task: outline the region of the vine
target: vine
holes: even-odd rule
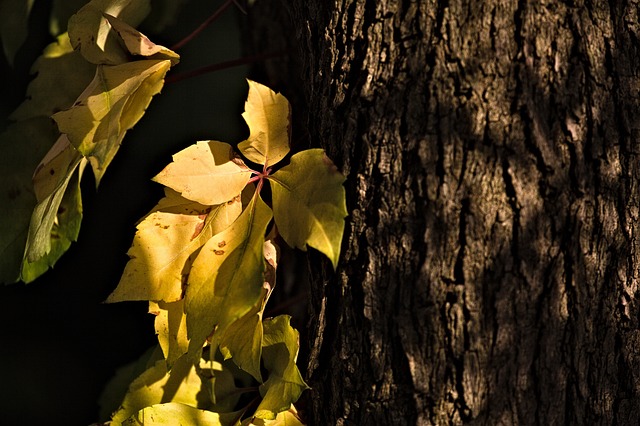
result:
[[[277,237],[293,248],[319,250],[337,267],[346,214],[344,178],[321,148],[290,154],[291,109],[286,97],[251,80],[243,115],[251,134],[236,146],[215,140],[201,141],[179,152],[153,180],[165,186],[165,196],[138,224],[124,273],[106,302],[148,301],[159,346],[139,363],[143,371],[131,383],[108,424],[200,424],[223,425],[302,424],[293,405],[307,387],[296,365],[300,337],[286,314],[264,319],[265,307],[275,286],[279,249],[274,241]],[[32,281],[52,266],[78,236],[82,215],[80,182],[87,165],[92,169],[97,185],[116,154],[127,132],[141,119],[152,98],[162,90],[167,73],[181,58],[172,50],[156,44],[135,28],[149,12],[149,0],[91,0],[69,19],[68,30],[46,49],[34,68],[38,74],[29,87],[28,98],[10,117],[15,121],[0,138],[5,146],[16,150],[27,164],[33,164],[33,176],[20,175],[18,187],[9,190],[17,211],[31,211],[30,217],[16,221],[18,225],[5,239],[8,255],[0,266],[0,279]],[[51,84],[62,73],[72,70],[75,77],[68,85]],[[29,152],[14,142],[28,136],[32,141]],[[264,200],[265,187],[269,187],[271,196]],[[50,127],[50,116],[58,128]],[[224,9],[236,1],[226,1]]]

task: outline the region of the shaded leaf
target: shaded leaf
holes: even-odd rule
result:
[[[98,66],[93,80],[70,109],[56,113],[53,117],[62,133],[66,134],[72,143],[81,154],[89,157],[98,183],[116,153],[127,131],[134,126],[144,113],[154,95],[160,92],[164,82],[164,77],[171,64],[170,60],[142,60],[114,66]]]
[[[225,143],[216,141],[201,141],[173,155],[173,162],[157,175],[153,180],[180,192],[185,198],[209,205],[224,203],[239,194],[249,181],[252,173],[234,154],[231,146]]]
[[[11,283],[19,280],[27,238],[31,214],[37,203],[32,182],[33,171],[52,144],[58,135],[54,125],[48,118],[35,118],[11,124],[0,136],[0,283]]]
[[[149,12],[149,0],[93,0],[83,7],[69,19],[68,26],[69,38],[74,49],[79,51],[86,60],[94,64],[118,65],[128,61],[128,52],[121,46],[119,36],[111,28],[103,13],[116,17],[131,25],[135,26],[139,24]]]
[[[188,259],[213,236],[228,227],[240,214],[242,207],[239,196],[229,202],[215,206],[205,206],[185,199],[173,191],[166,191],[167,197],[159,203],[160,210],[151,213],[138,224],[133,244],[128,253],[131,259],[127,264],[117,288],[107,299],[107,303],[130,300],[147,300],[173,302],[182,298],[184,279],[192,262]]]
[[[238,389],[236,382],[240,382],[237,366],[229,361],[208,361],[201,359],[199,365],[199,372],[205,385],[202,391],[206,391],[212,404],[208,408],[214,411],[222,413],[224,412],[229,413],[233,411],[241,397],[242,391]]]
[[[265,306],[275,285],[277,258],[276,248],[271,241],[264,241],[264,252],[266,261],[265,279],[262,294],[257,304],[245,315],[230,325],[219,337],[219,349],[225,359],[231,358],[238,367],[251,375],[262,384],[261,366],[262,344],[263,331],[262,320]]]
[[[88,2],[87,0],[52,0],[51,12],[49,22],[49,31],[52,36],[57,36],[67,31],[67,25],[69,18]]]
[[[199,409],[183,404],[175,402],[168,402],[170,403],[158,404],[144,408],[121,424],[124,426],[133,426],[138,425],[143,426],[160,425],[164,426],[169,425],[195,425],[224,426],[218,413]]]
[[[48,117],[58,111],[69,108],[90,82],[95,74],[95,65],[90,64],[78,53],[74,51],[69,41],[68,34],[64,33],[58,37],[56,42],[49,44],[44,50],[42,54],[34,63],[31,72],[38,75],[30,82],[27,91],[27,97],[17,109],[9,117],[14,120],[22,120],[37,116],[44,116]],[[73,76],[73,78],[64,78],[60,76]]]
[[[260,386],[260,392],[263,398],[254,415],[258,418],[269,419],[275,419],[277,413],[288,410],[293,402],[298,400],[302,392],[308,388],[301,375],[295,362],[297,357],[299,345],[299,334],[290,324],[290,316],[282,315],[271,319],[264,320],[263,351],[263,359],[265,368],[269,371],[269,376],[266,382]]]
[[[258,300],[262,292],[264,268],[263,247],[265,231],[272,217],[272,211],[256,194],[240,216],[230,227],[211,238],[200,251],[192,266],[185,297],[185,309],[187,316],[187,328],[190,341],[189,352],[193,356],[198,355],[206,339],[216,328],[221,334],[227,326],[251,310]]]
[[[273,197],[274,220],[283,238],[290,246],[305,250],[307,245],[319,250],[329,258],[335,268],[338,262],[344,227],[344,219],[347,215],[344,184],[345,178],[336,168],[321,148],[302,151],[292,156],[290,164],[269,176]]]
[[[12,65],[16,54],[26,39],[28,32],[28,23],[29,15],[35,0],[2,0],[0,3],[0,37],[2,44],[4,54],[7,59],[9,64]]]
[[[242,115],[249,126],[250,134],[248,139],[238,144],[238,148],[244,156],[255,163],[262,164],[266,167],[273,166],[285,157],[290,152],[290,116],[291,112],[288,100],[281,94],[277,94],[269,88],[258,83],[248,80],[249,86],[249,92],[245,107],[245,111]]]
[[[58,140],[36,170],[34,177],[34,188],[38,202],[33,211],[31,218],[25,254],[26,260],[31,263],[38,261],[48,254],[51,250],[52,230],[57,219],[61,202],[74,173],[79,169],[81,174],[85,161],[79,153],[71,146],[63,135]],[[48,178],[43,178],[48,174]]]

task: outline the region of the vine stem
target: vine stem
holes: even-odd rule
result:
[[[173,45],[170,49],[174,51],[178,50],[197,36],[206,28],[217,19],[221,16],[224,11],[229,8],[232,4],[236,3],[235,0],[228,0],[220,7],[206,20],[191,33],[177,43]]]
[[[165,84],[171,84],[182,80],[199,76],[208,73],[222,70],[238,66],[245,65],[280,56],[281,56],[285,53],[281,51],[282,52],[275,52],[267,53],[244,57],[207,66],[195,69],[195,70],[168,76],[165,80]]]

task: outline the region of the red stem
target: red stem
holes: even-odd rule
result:
[[[207,27],[217,19],[220,17],[223,12],[235,2],[234,0],[228,0],[219,8],[204,22],[191,33],[173,46],[172,45],[171,50],[176,51],[182,47],[198,35]]]
[[[210,65],[190,71],[170,76],[165,79],[165,84],[171,84],[186,79],[206,74],[206,73],[218,71],[237,66],[244,65],[283,55],[285,52],[271,52],[273,53],[268,53],[245,57],[233,60]]]

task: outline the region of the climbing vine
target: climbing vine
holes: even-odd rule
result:
[[[265,319],[265,307],[275,287],[279,255],[278,240],[305,251],[309,246],[326,255],[335,268],[338,262],[346,212],[344,178],[321,148],[290,153],[291,109],[286,97],[250,80],[243,116],[249,128],[249,137],[235,146],[215,140],[200,141],[180,151],[153,180],[164,186],[164,198],[139,222],[120,282],[106,302],[147,301],[158,338],[158,347],[139,362],[140,374],[130,383],[109,424],[199,424],[222,425],[300,424],[294,404],[307,387],[296,365],[300,337],[286,315]],[[181,59],[176,52],[154,43],[135,28],[150,11],[149,0],[92,0],[70,17],[67,31],[46,49],[34,67],[37,75],[28,89],[29,98],[11,115],[14,122],[0,137],[2,149],[32,165],[33,174],[17,173],[7,164],[10,205],[6,211],[18,224],[1,236],[5,254],[0,271],[2,281],[32,281],[51,267],[78,237],[82,214],[80,182],[88,165],[99,183],[129,130],[141,119],[154,96],[161,92],[167,72]],[[57,77],[73,70],[74,79],[66,85],[51,85]],[[27,137],[31,144],[20,143]]]

